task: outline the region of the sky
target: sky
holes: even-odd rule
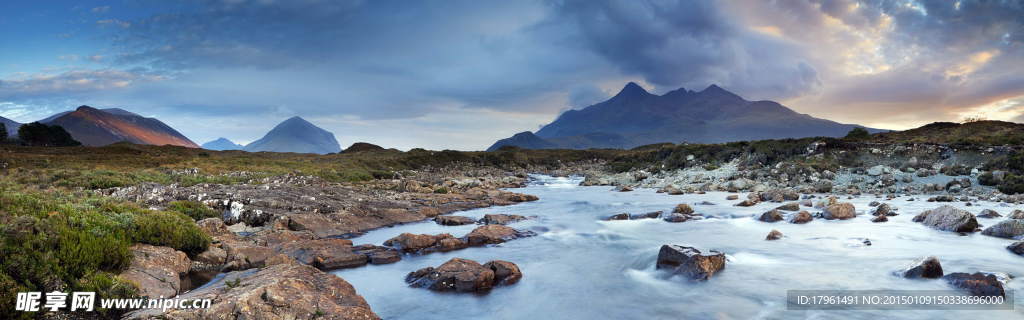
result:
[[[27,123],[83,104],[101,108],[118,107],[164,121],[199,144],[222,136],[243,144],[257,139],[287,117],[300,116],[334,133],[343,147],[359,141],[406,150],[411,148],[483,150],[495,141],[522,131],[534,131],[567,110],[582,108],[609,98],[631,80],[652,92],[663,93],[682,87],[696,91],[715,83],[750,100],[776,100],[799,112],[836,121],[886,129],[907,129],[938,121],[961,121],[969,117],[1024,122],[1024,1],[799,0],[623,0],[403,1],[381,0],[198,0],[32,1],[0,1],[0,116]]]

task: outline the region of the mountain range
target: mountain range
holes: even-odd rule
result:
[[[21,124],[15,121],[2,117],[0,117],[0,123],[3,123],[5,127],[8,134],[8,137],[13,137],[17,136],[17,133],[18,129],[21,125]]]
[[[215,140],[202,144],[201,148],[209,150],[221,151],[230,150],[243,150],[244,146],[237,144],[230,140],[222,137]]]
[[[605,148],[628,148],[657,143],[718,143],[736,141],[805,137],[816,136],[843,136],[858,125],[840,123],[796,112],[774,101],[749,101],[716,85],[712,85],[701,91],[692,91],[682,88],[660,95],[651,94],[635,83],[629,82],[618,94],[607,100],[579,110],[571,110],[562,114],[553,122],[544,126],[535,133],[522,132],[496,142],[487,150],[492,151],[505,146],[514,146],[530,149],[565,148],[570,149]],[[882,130],[867,128],[870,132],[878,132]]]
[[[243,150],[251,152],[267,151],[272,152],[286,152],[323,154],[340,152],[341,148],[333,133],[318,127],[300,117],[292,117],[279,124],[260,139],[245,146]]]
[[[87,106],[81,106],[75,110],[57,114],[39,122],[51,125],[59,125],[69,132],[73,138],[86,146],[102,146],[124,141],[137,144],[164,145],[171,145],[198,148],[199,146],[171,127],[154,118],[148,118],[120,109],[106,109],[102,110]]]

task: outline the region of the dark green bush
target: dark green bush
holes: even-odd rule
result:
[[[843,138],[850,140],[864,140],[870,138],[870,134],[865,128],[857,127],[848,132],[848,134]]]
[[[999,191],[1005,194],[1017,194],[1024,193],[1024,176],[1013,174],[1007,174],[1004,178],[1003,182],[997,187]]]
[[[987,186],[995,186],[997,183],[992,172],[984,172],[978,176],[978,182],[980,185]]]
[[[192,201],[173,201],[168,204],[168,210],[178,212],[186,215],[197,221],[208,218],[221,217],[221,213],[200,202]]]
[[[48,146],[53,147],[78,146],[82,144],[74,139],[63,127],[55,125],[48,125],[37,122],[32,123],[26,124],[19,127],[18,134],[20,140],[27,145],[34,146]]]
[[[182,213],[161,211],[150,211],[136,214],[132,217],[134,229],[129,232],[130,239],[136,242],[160,246],[168,246],[184,252],[191,257],[206,250],[211,240],[205,233],[196,226],[192,219]]]

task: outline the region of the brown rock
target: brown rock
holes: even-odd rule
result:
[[[477,223],[472,218],[463,216],[440,215],[435,217],[434,220],[437,224],[441,225],[452,226],[472,224]]]
[[[353,252],[351,241],[342,239],[328,238],[324,239],[310,240],[288,243],[277,249],[278,252],[293,258],[298,261],[305,264],[312,265],[322,270],[327,271],[336,269],[358,267],[366,264],[370,261],[366,255]]]
[[[943,277],[949,284],[967,292],[974,296],[1001,296],[1005,297],[1005,292],[1002,284],[995,275],[978,272],[973,274],[963,273],[953,273]]]
[[[735,205],[737,206],[744,207],[748,207],[756,205],[759,202],[747,199]]]
[[[494,278],[495,285],[509,285],[517,283],[522,277],[522,273],[517,265],[511,262],[499,260],[495,260],[484,264],[483,267],[490,269],[494,272],[495,277]]]
[[[1006,248],[1015,254],[1024,256],[1024,241],[1019,241],[1013,243]]]
[[[913,218],[913,222],[920,222],[928,226],[939,230],[955,232],[974,232],[979,226],[974,215],[964,210],[947,205],[944,205],[938,208],[922,212]]]
[[[813,217],[809,212],[805,211],[801,211],[793,215],[790,220],[790,223],[798,224],[802,224],[810,222],[813,220]]]
[[[871,221],[876,223],[887,222],[888,220],[887,216],[883,215],[879,215],[879,216],[874,217]]]
[[[487,214],[478,222],[488,225],[495,224],[504,225],[528,219],[526,217],[518,215],[500,214]]]
[[[793,203],[788,203],[784,205],[780,206],[776,208],[777,210],[790,211],[799,211],[800,209],[800,204],[795,202],[791,202]]]
[[[762,214],[758,219],[759,221],[768,222],[775,222],[780,221],[784,219],[780,211],[776,210],[772,210]]]
[[[435,245],[439,239],[439,236],[420,234],[402,233],[400,235],[385,241],[383,245],[387,246],[394,247],[404,252],[408,252],[410,253],[417,252]],[[451,234],[442,234],[441,238],[450,238]]]
[[[626,220],[630,220],[630,215],[627,213],[620,213],[608,217],[603,220],[608,221]]]
[[[197,226],[202,230],[208,235],[212,237],[231,233],[227,228],[223,221],[218,218],[208,218],[196,222]]]
[[[679,214],[689,215],[694,213],[694,211],[690,205],[686,204],[679,204],[673,209],[672,213],[681,213]]]
[[[674,245],[662,245],[658,256],[656,268],[670,270],[674,273],[681,274],[693,280],[699,281],[703,281],[708,279],[716,273],[724,269],[726,260],[723,253],[712,250],[705,254],[696,248]]]
[[[437,248],[438,251],[445,252],[463,249],[467,248],[469,245],[467,242],[457,238],[446,238],[438,241]]]
[[[726,198],[726,200],[738,200],[739,196],[737,195],[728,195]]]
[[[766,240],[778,240],[782,238],[784,236],[783,235],[780,231],[772,229],[768,234],[766,238]]]
[[[837,219],[842,220],[851,219],[856,216],[854,205],[850,203],[835,203],[824,208],[822,213],[822,217],[829,220]]]
[[[496,244],[520,237],[521,235],[517,230],[503,225],[487,225],[478,227],[465,236],[466,241],[471,246],[479,246],[489,244]]]
[[[899,275],[906,278],[941,278],[943,275],[943,270],[939,261],[935,256],[923,258],[915,262],[903,270],[898,272]]]
[[[130,248],[133,257],[130,266],[118,276],[137,285],[140,296],[154,298],[172,298],[182,291],[181,278],[187,274],[191,268],[191,262],[185,253],[168,247],[161,247],[144,244],[134,244]]]
[[[477,292],[483,292],[491,289],[495,283],[495,274],[493,270],[486,268],[473,260],[454,258],[436,268],[429,267],[415,271],[406,276],[406,281],[413,287],[421,287],[436,291]]]

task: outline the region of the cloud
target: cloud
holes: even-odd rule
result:
[[[110,6],[101,6],[99,7],[95,7],[90,10],[93,13],[100,13],[100,14],[109,12],[110,8]]]
[[[164,76],[143,70],[134,70],[128,71],[109,69],[99,70],[74,70],[53,74],[21,74],[13,78],[0,80],[0,101],[16,101],[39,98],[63,97],[88,93],[127,88],[135,84],[164,80]]]

